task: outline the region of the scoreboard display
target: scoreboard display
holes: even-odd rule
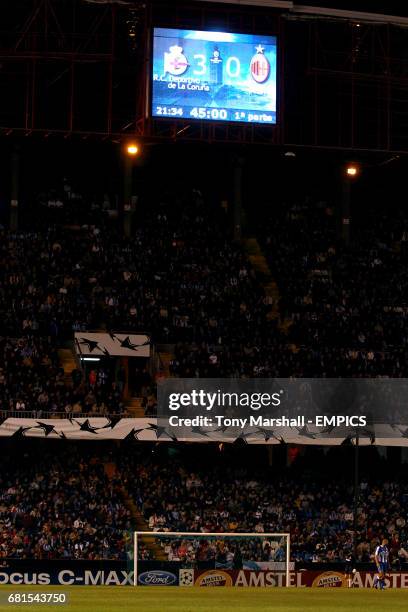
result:
[[[275,36],[271,36],[177,29],[154,28],[152,72],[151,77],[151,116],[156,117],[180,118],[191,120],[240,122],[258,124],[276,124],[276,114],[277,40]]]

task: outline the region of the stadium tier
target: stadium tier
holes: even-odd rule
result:
[[[407,13],[400,3],[282,1],[122,0],[5,0],[1,5],[0,72],[0,300],[0,608],[62,604],[79,611],[137,608],[144,612],[304,610],[362,610],[370,605],[405,611],[408,586],[408,213],[404,197],[408,162]]]
[[[249,453],[231,456],[211,448],[204,453],[182,446],[157,450],[150,445],[135,448],[133,444],[116,446],[106,442],[101,450],[93,448],[95,443],[73,443],[67,448],[62,442],[45,440],[27,442],[27,450],[19,459],[20,443],[7,445],[9,456],[4,458],[0,492],[1,559],[76,560],[119,560],[130,562],[133,558],[133,530],[152,531],[152,539],[140,537],[138,557],[142,561],[153,561],[158,555],[154,533],[159,533],[164,544],[157,560],[188,564],[191,569],[197,559],[211,567],[228,567],[227,548],[221,553],[217,545],[201,553],[188,552],[189,532],[196,534],[194,546],[205,540],[198,533],[229,534],[233,551],[239,544],[244,560],[272,569],[274,563],[285,562],[287,544],[276,536],[271,543],[263,534],[290,534],[290,559],[298,568],[323,567],[337,567],[342,571],[350,554],[356,553],[355,562],[364,568],[372,561],[377,541],[384,536],[389,537],[392,568],[399,570],[408,564],[408,538],[406,508],[408,485],[402,469],[391,479],[386,477],[379,457],[374,462],[379,475],[376,479],[369,476],[369,467],[374,458],[366,459],[359,489],[358,519],[356,541],[353,536],[353,490],[346,478],[335,466],[341,455],[335,448],[326,457],[326,463],[336,476],[335,483],[317,472],[320,459],[309,458],[308,474],[300,478],[307,458],[297,459],[290,469],[275,470],[267,467],[248,465]],[[250,542],[258,556],[253,558],[242,542],[232,539],[240,533],[254,534]],[[173,535],[166,541],[165,532]]]

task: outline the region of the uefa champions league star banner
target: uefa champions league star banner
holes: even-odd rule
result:
[[[240,438],[247,442],[261,439],[287,442],[297,438],[296,443],[335,444],[358,438],[361,443],[387,443],[405,446],[408,435],[408,414],[406,410],[406,399],[408,395],[408,379],[180,379],[172,378],[161,381],[158,385],[158,425],[163,434],[178,439],[208,440],[213,439],[229,441]]]
[[[22,438],[29,437],[55,439],[88,440],[123,440],[135,442],[195,442],[199,443],[214,442],[233,442],[240,440],[246,444],[279,444],[283,442],[289,444],[306,445],[334,446],[346,441],[354,444],[356,440],[356,433],[350,433],[347,438],[337,437],[310,427],[288,426],[274,428],[269,426],[252,428],[248,430],[237,427],[204,429],[198,425],[184,432],[178,431],[177,437],[171,433],[155,418],[86,417],[54,418],[8,418],[3,416],[0,420],[0,437],[9,437]],[[362,430],[359,434],[359,445],[393,446],[408,447],[408,428],[406,424],[374,425],[374,431]],[[400,432],[400,437],[396,437],[396,431]]]
[[[113,439],[122,440],[156,442],[160,433],[156,419],[142,418],[123,418],[116,416],[114,417],[99,417],[79,418],[75,417],[67,418],[4,418],[0,420],[0,437],[12,437],[19,438],[30,437],[54,439],[97,440],[109,440]]]
[[[128,357],[150,357],[151,338],[145,334],[107,333],[83,332],[75,332],[75,349],[77,354],[84,357],[109,357],[113,356]]]
[[[276,124],[276,114],[277,38],[273,36],[192,30],[155,28],[153,42],[153,55],[151,81],[151,113],[153,117],[194,120],[239,122],[257,124]]]
[[[408,414],[406,410],[406,399],[408,395],[408,379],[182,379],[170,378],[158,383],[158,418],[122,418],[118,415],[106,417],[68,415],[64,418],[52,418],[33,412],[22,415],[16,413],[9,417],[7,411],[2,412],[0,418],[0,437],[45,437],[51,439],[73,439],[96,440],[110,439],[153,442],[235,442],[239,440],[247,444],[277,444],[282,443],[324,445],[354,444],[358,440],[359,445],[408,446]]]

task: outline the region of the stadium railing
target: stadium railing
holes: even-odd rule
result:
[[[125,418],[131,418],[125,413],[108,413],[86,412],[64,412],[66,411],[58,412],[49,412],[41,410],[21,411],[14,411],[4,410],[0,412],[0,419],[13,418],[23,418],[38,419],[42,418],[47,419],[63,419],[100,417],[111,418],[116,418],[119,416]]]

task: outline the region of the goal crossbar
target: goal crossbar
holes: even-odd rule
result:
[[[183,532],[157,531],[134,531],[134,586],[137,586],[138,566],[138,541],[139,537],[191,537],[212,538],[216,537],[253,538],[286,538],[286,587],[289,587],[290,571],[290,533],[286,532],[282,533],[262,533],[255,532],[251,533],[229,532]]]

